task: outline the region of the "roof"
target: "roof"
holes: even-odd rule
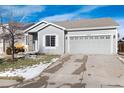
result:
[[[34,25],[34,23],[26,23],[28,24],[23,24],[23,26],[19,29],[24,30]]]
[[[117,28],[115,27],[119,26],[119,24],[110,18],[99,18],[95,19],[83,19],[70,21],[66,21],[54,22],[50,23],[46,21],[43,20],[29,27],[25,30],[24,31],[24,32],[28,32],[26,31],[33,33],[40,31],[42,29],[46,28],[46,27],[51,25],[59,28],[63,30],[69,31],[74,30],[75,32],[75,28],[77,30],[84,30],[99,29],[103,29],[107,28],[105,29],[112,28]]]
[[[119,26],[119,24],[115,22],[115,21],[110,18],[99,18],[95,19],[83,19],[71,21],[67,21],[55,22],[51,22],[57,25],[61,26],[67,29],[71,29],[82,28],[86,28],[101,27],[106,27],[115,26]]]

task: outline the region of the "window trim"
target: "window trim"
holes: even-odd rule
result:
[[[55,49],[58,45],[58,35],[54,34],[45,34],[43,37],[43,47],[49,49]],[[46,46],[46,36],[55,36],[55,46]]]

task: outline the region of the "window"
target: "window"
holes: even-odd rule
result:
[[[94,36],[95,39],[99,39],[99,36]]]
[[[106,39],[110,39],[110,36],[106,36]]]
[[[93,39],[93,36],[90,36],[90,39]]]
[[[56,36],[54,35],[46,35],[45,40],[45,46],[48,47],[55,47],[55,42]]]
[[[73,40],[74,38],[75,37],[70,37],[70,40]]]
[[[100,39],[104,39],[104,36],[100,36]]]
[[[85,36],[85,39],[88,39],[88,36]]]

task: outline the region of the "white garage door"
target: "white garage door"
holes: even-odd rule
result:
[[[69,36],[68,49],[69,53],[76,54],[110,54],[111,52],[111,36],[109,35],[101,35],[99,36]]]

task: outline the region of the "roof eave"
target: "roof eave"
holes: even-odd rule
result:
[[[88,30],[101,29],[107,29],[114,28],[118,28],[120,26],[106,26],[104,27],[91,27],[81,28],[77,28],[67,29],[65,30],[69,31],[82,30]]]
[[[29,30],[34,28],[36,26],[42,23],[46,23],[47,25],[48,22],[44,20],[41,21],[35,24],[23,31],[25,33],[29,31]]]

